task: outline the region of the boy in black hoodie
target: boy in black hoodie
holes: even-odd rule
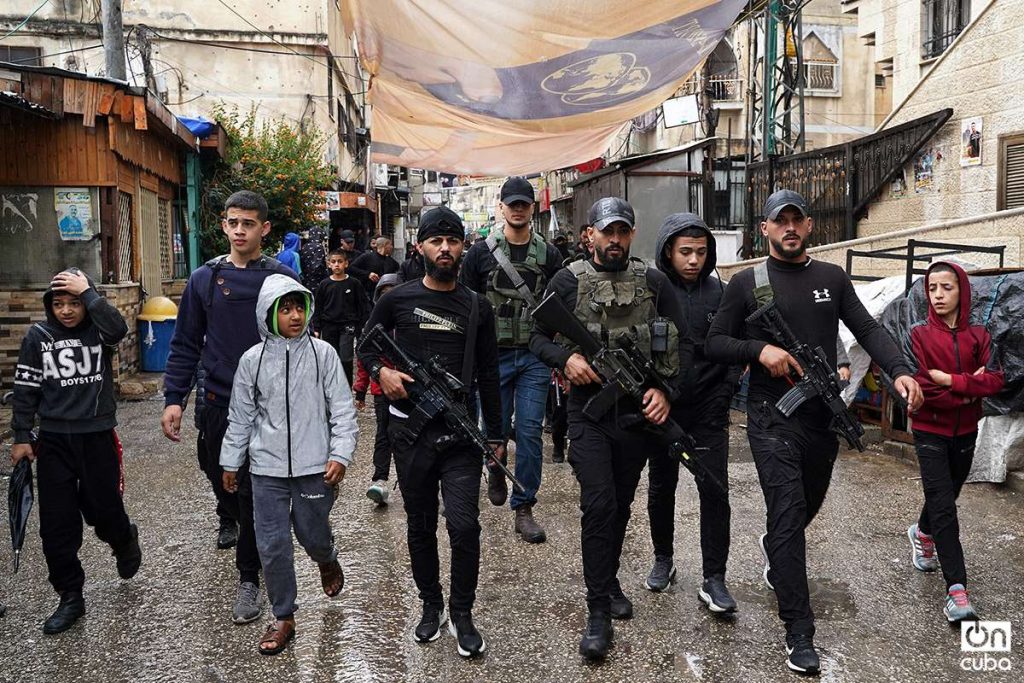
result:
[[[684,365],[682,388],[670,414],[695,438],[703,462],[728,489],[728,413],[736,377],[730,366],[711,363],[704,355],[705,337],[725,289],[714,273],[717,261],[715,238],[701,218],[693,213],[676,213],[667,217],[660,230],[656,252],[656,264],[674,286],[686,315],[688,331],[680,336],[694,362]],[[722,494],[705,479],[697,482],[700,504],[700,539],[704,580],[697,594],[714,614],[728,614],[736,611],[736,604],[727,589],[724,580],[730,541],[730,507],[727,494]],[[647,588],[656,592],[664,591],[674,579],[673,553],[675,494],[679,472],[679,463],[663,453],[650,456],[648,509],[655,561],[646,583]]]
[[[46,635],[66,631],[86,612],[83,597],[84,573],[77,554],[83,539],[82,518],[95,529],[97,536],[112,547],[120,577],[127,580],[135,575],[142,561],[137,528],[128,518],[121,498],[122,480],[120,445],[114,429],[116,421],[111,359],[113,351],[129,330],[121,314],[94,289],[91,281],[77,268],[56,274],[44,296],[47,322],[32,325],[22,342],[14,384],[12,463],[34,458],[30,437],[37,414],[40,420],[37,474],[39,501],[40,531],[51,584],[60,596],[59,606],[42,626]]]

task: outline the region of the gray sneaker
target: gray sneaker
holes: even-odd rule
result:
[[[977,620],[978,616],[970,601],[967,591],[962,584],[955,584],[950,586],[945,600],[944,613],[950,623],[955,623],[967,620]]]
[[[770,590],[775,591],[774,587],[769,579],[770,563],[768,554],[765,545],[767,533],[760,535],[759,544],[764,560],[763,578],[765,583]]]
[[[933,572],[937,570],[939,566],[933,537],[921,533],[916,523],[907,528],[907,534],[912,546],[912,562],[915,568],[923,572]]]
[[[238,625],[249,623],[254,621],[259,617],[262,612],[262,605],[260,599],[260,592],[258,586],[250,582],[243,582],[239,586],[234,607],[232,613],[233,622]]]

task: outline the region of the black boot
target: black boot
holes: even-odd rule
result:
[[[607,655],[613,640],[613,630],[610,615],[603,613],[590,613],[587,628],[579,645],[580,655],[589,660],[603,660]]]
[[[516,534],[520,534],[523,539],[529,543],[542,543],[546,541],[546,534],[543,528],[534,520],[532,513],[532,505],[522,505],[515,509],[515,522],[514,526]]]
[[[138,540],[138,528],[134,523],[130,523],[130,532],[129,541],[122,546],[114,549],[113,554],[116,558],[117,562],[117,569],[119,576],[123,579],[130,579],[136,574],[141,564],[142,558],[142,552]]]
[[[59,605],[53,614],[45,621],[42,629],[45,634],[54,635],[70,629],[78,619],[85,614],[85,603],[81,591],[66,591],[61,594]]]
[[[488,465],[487,469],[488,483],[488,497],[493,506],[501,506],[505,504],[508,496],[508,486],[504,475],[502,471],[496,467]],[[503,457],[502,463],[507,465],[507,457]]]
[[[561,463],[565,462],[565,438],[553,438],[553,442],[552,461],[555,463]]]
[[[222,520],[217,537],[216,547],[219,549],[228,549],[237,545],[238,539],[238,526],[236,522],[232,520]]]
[[[613,619],[627,620],[633,618],[633,604],[623,592],[616,578],[610,593],[610,614]]]

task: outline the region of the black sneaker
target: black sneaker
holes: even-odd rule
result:
[[[237,545],[238,539],[238,524],[232,521],[226,521],[221,524],[217,537],[216,546],[219,549],[228,549]]]
[[[737,604],[730,594],[725,584],[723,577],[719,575],[715,575],[705,579],[702,586],[699,590],[699,597],[706,605],[711,612],[718,614],[729,614],[737,611]]]
[[[611,620],[608,614],[600,613],[593,613],[589,615],[587,628],[579,644],[579,654],[586,659],[593,661],[603,660],[607,656],[613,641],[613,629]]]
[[[123,547],[113,549],[113,555],[115,556],[117,569],[119,576],[123,579],[130,579],[136,574],[141,564],[142,558],[142,553],[138,539],[138,528],[134,523],[130,523],[130,533],[129,540]]]
[[[654,592],[663,592],[674,582],[676,574],[676,570],[671,556],[656,556],[654,564],[645,583],[647,589]]]
[[[460,656],[468,658],[478,656],[486,650],[486,642],[473,623],[470,612],[463,613],[453,613],[449,623],[449,631],[457,640],[457,651]]]
[[[85,614],[85,605],[83,596],[80,591],[67,591],[61,594],[59,605],[55,611],[44,623],[42,629],[45,634],[52,635],[63,632],[71,628],[78,619]]]
[[[791,634],[786,637],[787,664],[788,668],[799,673],[809,675],[818,675],[820,671],[820,662],[819,657],[814,647],[812,637],[801,634]]]
[[[441,626],[446,622],[446,617],[443,605],[439,606],[430,604],[425,604],[423,610],[423,614],[421,619],[415,630],[415,637],[418,642],[424,643],[431,642],[440,637],[441,633]]]
[[[610,615],[612,619],[626,620],[633,618],[633,604],[623,592],[617,581],[610,594]]]

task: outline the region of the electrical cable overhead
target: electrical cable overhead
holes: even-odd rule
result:
[[[23,28],[40,10],[50,2],[50,0],[43,0],[43,2],[39,5],[15,27],[2,36],[0,36],[0,41],[4,40]]]

